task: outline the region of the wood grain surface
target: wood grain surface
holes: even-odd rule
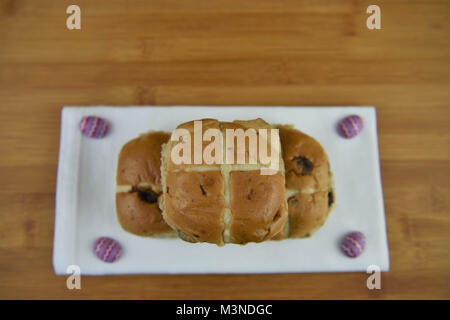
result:
[[[0,0],[0,263],[0,298],[58,298],[239,299],[335,299],[450,298],[450,0],[424,0],[354,1],[332,0],[160,0],[154,1],[88,0]],[[365,273],[331,274],[128,276],[82,277],[82,290],[67,290],[65,276],[55,276],[52,267],[55,188],[58,157],[61,106],[66,105],[99,105],[119,105],[373,105],[377,106],[381,164],[392,271],[382,274],[382,290],[367,290]],[[81,30],[67,30],[66,25],[66,7],[75,3],[81,7]],[[366,9],[372,3],[381,7],[381,30],[368,30]]]

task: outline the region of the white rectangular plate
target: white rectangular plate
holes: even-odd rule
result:
[[[375,107],[198,107],[186,106],[182,107],[65,107],[62,112],[61,134],[56,196],[56,208],[53,265],[56,274],[65,274],[69,265],[79,265],[82,275],[127,274],[145,273],[152,274],[207,273],[293,273],[316,272],[365,272],[369,265],[378,265],[382,271],[389,271],[389,258],[380,173],[377,137]],[[297,128],[317,139],[328,153],[335,181],[336,205],[325,225],[309,239],[292,239],[240,246],[231,244],[221,247],[211,244],[191,244],[178,239],[158,239],[135,236],[122,230],[116,218],[115,203],[115,181],[117,158],[121,147],[128,141],[149,130],[160,130],[171,131],[180,123],[194,119],[213,118],[226,121],[251,119],[260,117],[271,123],[293,124]],[[104,263],[96,257],[92,249],[94,241],[101,236],[109,236],[120,242],[124,250],[122,257],[114,263]],[[347,257],[338,249],[341,238],[349,231],[362,231],[367,237],[366,249],[360,257],[353,259]],[[82,135],[79,129],[79,122],[82,116],[93,115],[105,118],[110,124],[110,132],[102,139],[91,139]],[[364,129],[357,137],[347,140],[337,135],[336,126],[339,120],[351,114],[359,114],[364,120]]]

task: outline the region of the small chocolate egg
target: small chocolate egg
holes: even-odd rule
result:
[[[105,262],[111,263],[117,260],[121,255],[122,251],[122,247],[118,242],[113,239],[106,237],[101,237],[95,241],[93,249],[98,258]]]
[[[353,232],[348,234],[344,237],[344,238],[341,243],[341,248],[344,253],[348,256],[354,258],[358,257],[363,251],[365,247],[366,239],[366,238],[363,233],[359,232]]]
[[[107,134],[109,126],[107,121],[99,117],[93,116],[87,116],[82,119],[79,124],[82,134],[89,137],[94,138],[101,138],[105,136]]]
[[[347,117],[340,121],[338,125],[338,130],[339,134],[345,138],[349,139],[354,137],[362,130],[363,126],[363,122],[362,118],[356,115],[352,115],[352,116]]]

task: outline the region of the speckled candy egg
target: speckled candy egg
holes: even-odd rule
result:
[[[345,138],[349,139],[354,137],[362,130],[363,126],[363,122],[362,118],[356,115],[352,115],[352,116],[347,117],[340,121],[338,125],[338,130],[339,134]]]
[[[99,117],[93,116],[88,116],[83,118],[80,122],[80,128],[83,135],[93,138],[100,138],[104,137],[107,133],[109,127],[107,121]]]
[[[95,241],[94,246],[94,251],[98,258],[106,262],[111,263],[117,260],[121,255],[122,251],[122,247],[118,242],[113,239],[106,237],[101,237]]]
[[[348,256],[354,258],[358,257],[364,250],[366,241],[366,238],[363,233],[359,232],[354,232],[347,234],[344,238],[341,243],[341,248],[344,253]]]

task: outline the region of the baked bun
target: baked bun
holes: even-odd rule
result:
[[[117,184],[116,197],[116,209],[118,219],[123,229],[131,233],[142,236],[165,236],[176,235],[173,231],[164,221],[160,210],[158,204],[162,192],[160,168],[161,166],[161,145],[169,140],[170,134],[163,132],[150,132],[130,141],[123,146],[119,155],[116,180]]]
[[[179,235],[184,240],[194,242],[206,242],[222,245],[227,243],[244,244],[250,242],[261,242],[270,239],[284,229],[287,219],[287,205],[285,195],[284,165],[279,148],[279,139],[276,135],[274,149],[278,144],[277,163],[270,175],[260,174],[265,170],[270,170],[269,164],[262,164],[258,156],[255,162],[249,161],[254,158],[249,150],[249,138],[245,138],[245,152],[236,147],[238,139],[234,138],[227,144],[226,129],[254,129],[257,142],[260,136],[259,129],[267,129],[267,149],[270,155],[272,126],[261,119],[246,121],[223,122],[213,119],[202,119],[200,128],[192,121],[179,125],[176,129],[185,129],[186,136],[179,138],[179,130],[174,131],[170,141],[163,146],[162,165],[163,200],[162,204],[164,219]],[[186,150],[192,150],[187,163],[175,163],[170,155],[186,142]],[[194,145],[203,147],[203,152],[209,151],[221,161],[209,162],[200,159],[195,164],[194,153]],[[215,129],[222,134],[223,139],[218,135],[207,141],[205,137],[199,142],[196,138],[204,136],[208,129]],[[245,164],[232,164],[227,160],[227,155],[234,158],[237,163],[240,156],[245,157]],[[222,154],[211,151],[208,147],[216,143]],[[183,150],[179,155],[186,155]],[[187,140],[191,141],[190,147]]]
[[[288,125],[278,126],[282,147],[282,152],[285,166],[286,192],[288,204],[289,218],[289,233],[279,234],[278,238],[283,238],[288,236],[292,238],[309,237],[319,228],[324,224],[334,203],[334,195],[332,179],[332,175],[327,155],[321,144],[311,137],[299,131]]]

